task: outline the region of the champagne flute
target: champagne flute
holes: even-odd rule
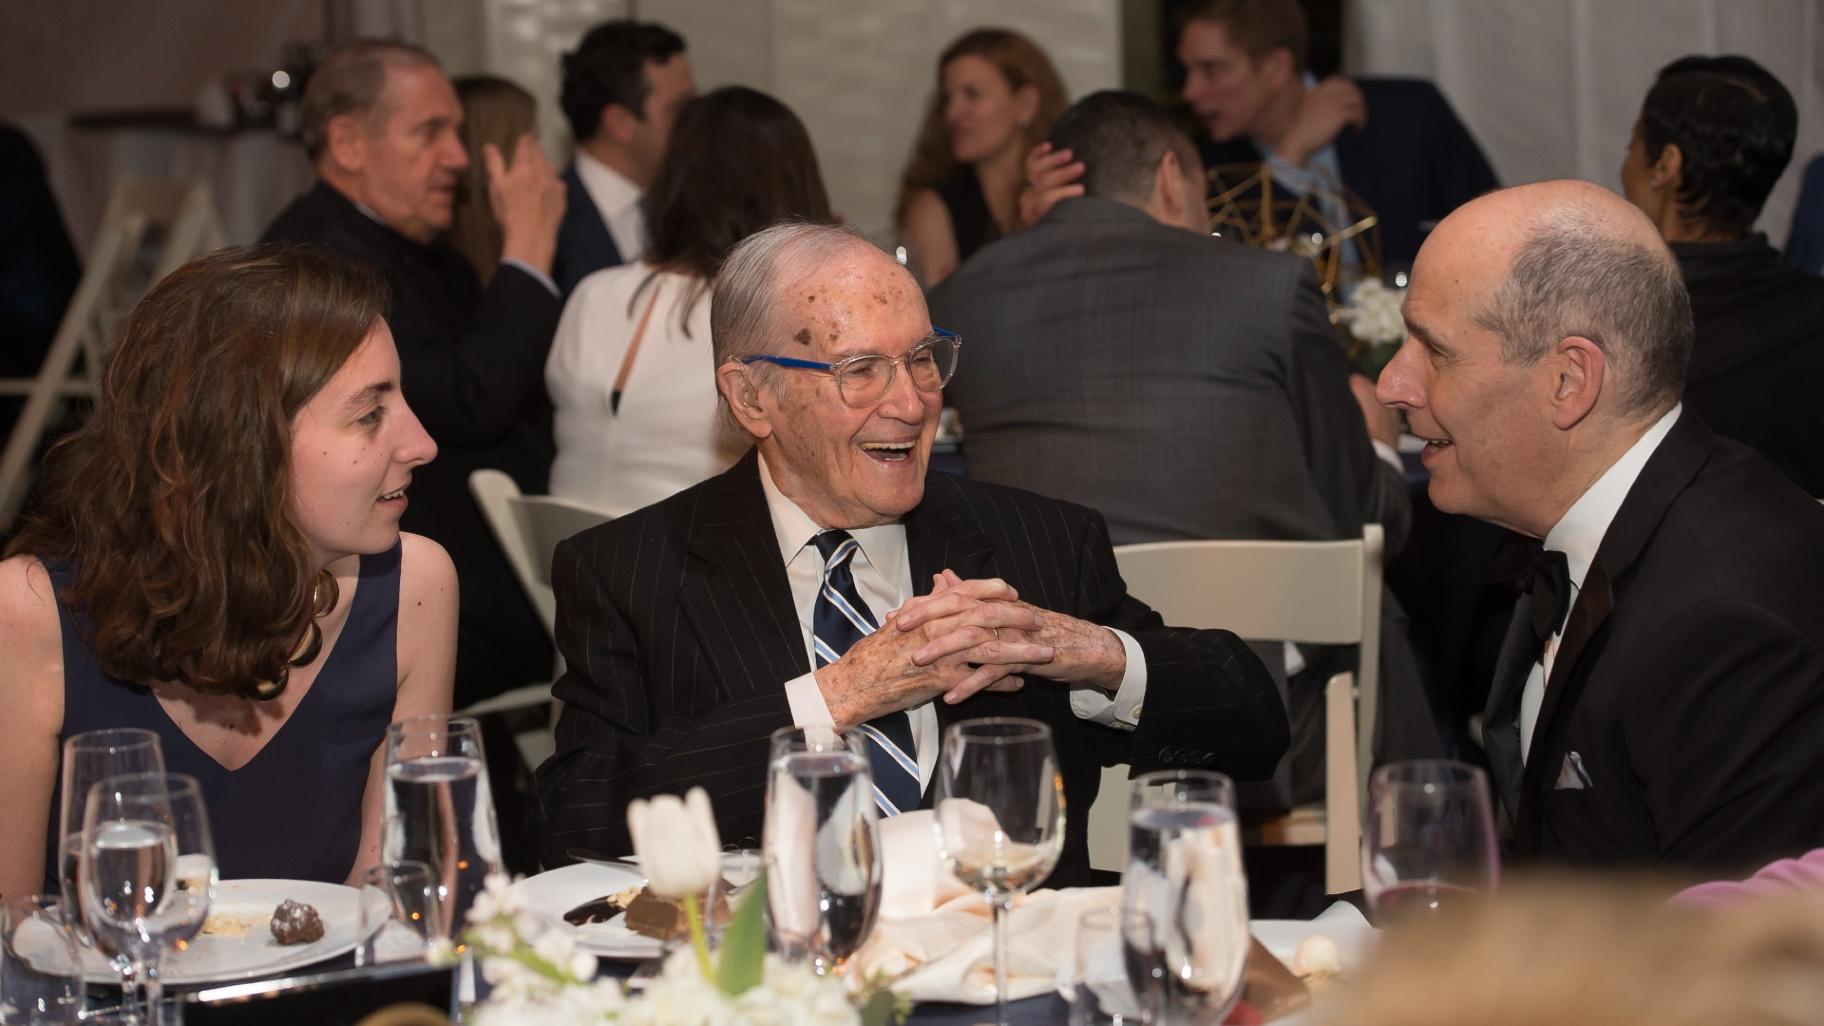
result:
[[[218,873],[201,787],[194,777],[180,774],[148,773],[111,777],[93,785],[86,800],[77,875],[85,921],[96,942],[124,955],[132,963],[133,975],[144,983],[145,1017],[131,1010],[127,1021],[162,1026],[164,1019],[159,964],[163,949],[194,937],[206,919]]]
[[[1016,718],[988,718],[955,722],[944,731],[935,807],[940,851],[946,865],[963,883],[980,890],[992,905],[997,1023],[1006,1023],[1007,980],[1006,919],[1015,897],[1040,883],[1056,867],[1065,836],[1065,811],[1062,779],[1058,771],[1051,729],[1040,721]]]
[[[1131,783],[1129,858],[1123,880],[1123,908],[1139,917],[1129,920],[1126,942],[1129,969],[1140,1001],[1153,1023],[1168,1026],[1221,1023],[1242,994],[1250,942],[1247,892],[1232,780],[1217,772],[1173,769],[1144,774]]]
[[[501,871],[500,843],[479,726],[473,718],[430,715],[405,719],[389,725],[386,740],[386,810],[383,858],[386,862],[417,861],[429,866],[443,907],[442,924],[460,952],[468,914],[488,875]]]
[[[88,947],[94,943],[83,922],[80,891],[75,880],[81,848],[81,833],[85,802],[92,785],[108,777],[144,773],[163,773],[165,769],[159,738],[153,731],[135,728],[118,728],[81,732],[65,739],[62,747],[57,860],[63,912],[79,943]],[[121,969],[125,960],[115,953],[117,971]]]
[[[769,870],[767,885],[768,909],[776,945],[791,959],[808,959],[818,975],[838,974],[871,934],[879,908],[883,866],[878,834],[878,816],[865,740],[858,730],[812,727],[784,728],[772,734],[763,847]]]
[[[1364,891],[1372,909],[1381,923],[1435,916],[1476,897],[1493,894],[1499,880],[1499,857],[1487,776],[1479,767],[1447,760],[1417,760],[1387,764],[1371,774],[1362,848]]]

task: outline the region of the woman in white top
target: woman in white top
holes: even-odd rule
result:
[[[790,109],[763,93],[743,87],[726,87],[688,101],[676,117],[664,159],[642,201],[650,241],[642,262],[599,271],[580,282],[564,310],[546,366],[546,384],[554,405],[555,460],[550,481],[551,492],[619,515],[652,504],[729,467],[751,442],[719,424],[709,326],[710,286],[729,250],[747,236],[783,219],[833,220],[823,182],[806,129]]]

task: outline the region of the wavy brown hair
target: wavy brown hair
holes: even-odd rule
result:
[[[97,402],[90,419],[49,453],[40,499],[7,550],[71,565],[75,581],[59,598],[79,614],[102,670],[118,680],[143,684],[172,680],[206,693],[254,697],[258,682],[279,680],[312,618],[314,566],[306,538],[292,519],[289,469],[293,419],[364,341],[387,307],[387,288],[373,272],[315,247],[256,246],[225,249],[187,264],[154,286],[124,319],[103,370]]]
[[[483,145],[493,143],[510,167],[520,136],[536,131],[537,111],[535,98],[511,80],[488,75],[458,77],[453,84],[465,114],[461,135],[471,162],[459,177],[457,196],[447,240],[469,260],[483,286],[490,282],[498,266],[504,241],[503,229],[494,215],[489,194],[490,180]]]
[[[1067,97],[1061,80],[1045,52],[1027,36],[1005,28],[980,28],[958,38],[941,53],[937,65],[937,81],[926,111],[911,155],[904,170],[894,210],[894,223],[901,226],[911,197],[921,189],[938,189],[951,179],[958,166],[953,156],[944,122],[943,68],[960,56],[979,56],[997,67],[1014,92],[1030,84],[1039,92],[1038,113],[1024,131],[1024,148],[1028,151],[1048,135],[1051,125],[1067,106]]]

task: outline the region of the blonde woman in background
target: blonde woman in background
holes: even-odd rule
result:
[[[487,162],[479,158],[485,144],[492,144],[510,160],[520,136],[536,133],[537,103],[531,94],[510,80],[488,75],[471,75],[457,78],[452,82],[465,113],[461,141],[472,159],[460,178],[448,241],[471,262],[483,287],[491,281],[502,251],[503,233],[490,205]]]
[[[1017,199],[1024,184],[1023,162],[1028,152],[1043,138],[1068,101],[1061,81],[1045,52],[1025,36],[1007,29],[983,28],[959,37],[939,57],[937,84],[901,181],[895,212],[896,225],[913,271],[927,287],[934,286],[985,243],[1020,228]]]
[[[1538,880],[1510,887],[1486,905],[1435,923],[1412,923],[1384,934],[1377,954],[1324,996],[1322,1026],[1816,1026],[1824,1023],[1824,901],[1814,892],[1714,909],[1667,901],[1667,887],[1607,878]]]

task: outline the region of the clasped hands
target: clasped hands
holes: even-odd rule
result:
[[[815,677],[836,726],[846,729],[890,712],[917,706],[941,695],[947,703],[957,703],[984,689],[1011,692],[1024,687],[1023,674],[1033,673],[1064,684],[1089,684],[1113,693],[1120,685],[1126,669],[1126,652],[1119,638],[1107,628],[1021,602],[1015,589],[1000,579],[964,580],[948,570],[933,577],[933,590],[888,613],[880,629],[856,642],[842,658],[817,670]]]

